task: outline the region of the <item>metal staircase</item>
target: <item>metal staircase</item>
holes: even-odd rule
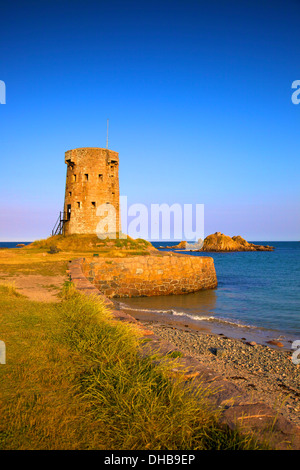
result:
[[[63,234],[63,229],[64,223],[68,220],[66,212],[60,212],[60,213],[56,222],[52,230],[52,236],[57,235]]]

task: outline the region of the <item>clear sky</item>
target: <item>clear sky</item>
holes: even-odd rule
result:
[[[300,154],[300,106],[292,103],[292,81],[300,79],[300,0],[294,0],[186,0],[116,1],[66,0],[9,1],[1,1],[0,58],[0,79],[6,83],[6,105],[0,105],[0,240],[28,241],[49,236],[59,212],[63,208],[66,170],[63,153],[73,147],[106,147],[106,122],[109,117],[109,148],[120,153],[120,193],[127,196],[129,203],[205,204],[205,236],[218,230],[231,236],[238,234],[249,240],[300,240],[299,158]]]

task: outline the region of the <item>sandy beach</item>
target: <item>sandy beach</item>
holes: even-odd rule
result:
[[[230,338],[224,334],[217,334],[178,322],[171,324],[162,323],[156,319],[147,319],[136,311],[134,317],[161,338],[171,343],[183,352],[196,358],[199,362],[212,369],[225,379],[231,381],[244,390],[255,400],[263,402],[274,408],[288,420],[300,427],[300,365],[295,365],[292,361],[292,350],[259,344],[245,339]]]

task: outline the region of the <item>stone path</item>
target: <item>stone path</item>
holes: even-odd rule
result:
[[[32,274],[26,275],[21,274],[12,276],[4,272],[0,272],[0,283],[5,284],[14,285],[17,291],[31,300],[45,302],[59,302],[60,298],[57,295],[67,278],[66,276],[60,275],[53,276],[35,275]]]

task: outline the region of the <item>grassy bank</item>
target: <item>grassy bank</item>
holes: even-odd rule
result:
[[[151,243],[142,239],[132,239],[131,237],[111,239],[107,238],[101,239],[96,235],[90,234],[73,234],[67,236],[59,235],[53,236],[43,240],[38,240],[32,243],[28,248],[33,250],[40,249],[45,250],[48,252],[54,251],[91,253],[101,254],[105,255],[109,252],[109,256],[113,255],[118,256],[126,255],[127,253],[134,254],[149,254],[149,250],[154,250],[154,249]]]
[[[7,365],[0,365],[1,401],[0,448],[5,449],[185,449],[245,449],[258,447],[255,440],[230,431],[218,424],[218,416],[209,409],[204,391],[199,389],[197,397],[186,392],[180,382],[169,380],[168,365],[156,365],[149,359],[142,359],[138,353],[141,336],[134,327],[114,320],[107,308],[98,300],[85,297],[74,291],[71,285],[66,284],[60,303],[46,303],[30,301],[8,286],[0,286],[1,338],[6,343]]]
[[[88,256],[109,257],[122,257],[142,255],[146,256],[153,253],[160,255],[149,242],[141,239],[135,240],[131,238],[111,240],[107,238],[103,240],[99,239],[96,235],[72,235],[66,236],[59,235],[36,241],[22,248],[8,249],[0,249],[0,273],[4,271],[6,275],[13,276],[21,274],[34,274],[48,276],[55,276],[65,274],[67,267],[67,262],[72,259]]]

